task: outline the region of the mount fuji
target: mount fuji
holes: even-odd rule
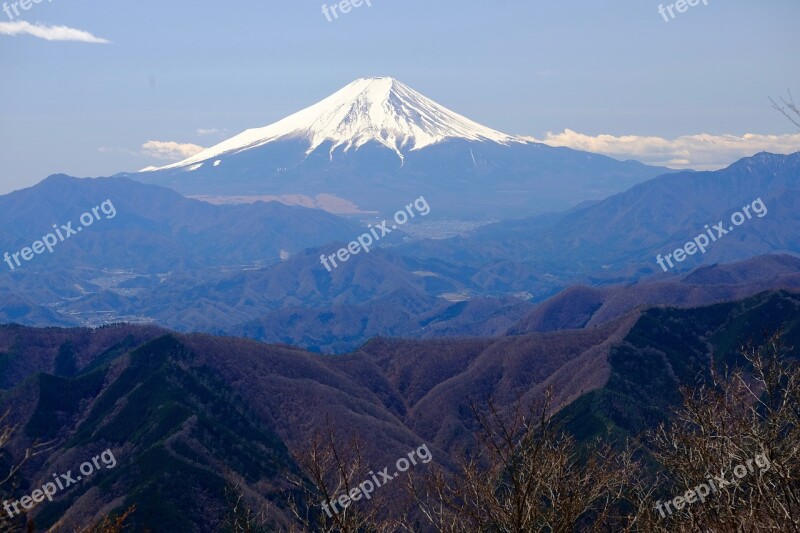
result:
[[[266,127],[250,129],[182,161],[158,168],[152,167],[125,176],[143,182],[169,186],[186,195],[303,198],[311,205],[323,198],[335,198],[354,212],[377,211],[385,214],[424,194],[437,216],[460,218],[491,218],[526,215],[567,208],[586,201],[599,200],[668,171],[633,161],[618,161],[604,156],[548,146],[491,129],[448,109],[391,77],[360,78],[319,102]]]

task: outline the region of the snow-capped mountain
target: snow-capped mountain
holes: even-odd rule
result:
[[[397,211],[397,206],[421,195],[438,203],[437,215],[461,218],[519,216],[566,208],[587,200],[598,200],[666,171],[634,162],[620,162],[607,157],[563,148],[554,148],[500,132],[473,121],[437,103],[391,77],[375,77],[356,80],[317,103],[268,126],[248,130],[180,162],[127,175],[136,180],[170,186],[183,193],[193,195],[299,198],[304,205],[326,205],[353,206],[353,211]]]
[[[329,140],[331,157],[336,148],[343,147],[344,152],[358,148],[370,142],[375,142],[393,150],[402,158],[404,152],[421,149],[448,139],[461,139],[473,141],[491,141],[503,144],[528,142],[521,138],[504,134],[470,120],[440,105],[400,82],[390,77],[359,78],[318,103],[265,127],[251,129],[191,157],[160,169],[185,167],[224,155],[258,147],[267,143],[283,139],[302,139],[308,142],[307,155]]]

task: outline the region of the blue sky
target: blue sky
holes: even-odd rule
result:
[[[797,128],[771,108],[767,98],[793,89],[800,101],[800,33],[796,28],[800,7],[798,0],[708,0],[666,22],[658,12],[659,2],[647,0],[569,1],[375,0],[329,23],[318,0],[209,2],[193,1],[44,0],[12,19],[0,11],[0,52],[3,61],[0,107],[0,194],[34,184],[53,172],[94,177],[166,163],[141,149],[148,140],[210,146],[249,127],[264,126],[321,99],[360,76],[391,75],[447,107],[499,131],[545,139],[550,131],[553,142],[656,162],[670,161],[696,167],[713,166],[772,144],[786,151],[800,150]],[[111,42],[52,41],[20,32],[20,21],[73,28]],[[685,147],[704,143],[711,154]],[[745,133],[776,137],[744,138]],[[63,36],[68,30],[50,30]]]

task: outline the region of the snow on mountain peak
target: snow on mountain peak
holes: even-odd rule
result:
[[[391,77],[359,78],[322,101],[266,127],[251,129],[180,162],[159,169],[176,168],[196,164],[219,156],[257,147],[279,139],[300,138],[309,141],[308,154],[327,141],[331,141],[331,158],[335,148],[343,147],[344,151],[357,148],[371,141],[382,144],[396,152],[402,159],[404,151],[417,150],[450,138],[458,138],[476,141],[491,141],[503,144],[514,142],[525,143],[525,139],[504,134],[470,120],[438,104]]]

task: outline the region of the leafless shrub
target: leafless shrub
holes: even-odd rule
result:
[[[788,98],[780,97],[780,103],[776,102],[773,98],[769,98],[772,104],[773,108],[780,112],[794,124],[798,127],[800,127],[800,109],[795,104],[791,92],[787,90]]]
[[[718,480],[723,477],[732,483],[711,492],[704,502],[697,501],[670,514],[655,510],[657,501],[650,496],[637,498],[637,510],[627,531],[678,532],[714,531],[759,532],[800,532],[800,377],[800,365],[786,356],[789,350],[781,345],[780,334],[770,337],[762,348],[744,347],[739,352],[750,363],[751,369],[738,368],[721,377],[715,375],[711,384],[683,390],[683,404],[669,425],[662,425],[648,435],[656,459],[663,472],[655,481],[659,486],[661,499],[672,499],[701,484],[720,484]],[[753,458],[760,455],[768,459],[769,467],[753,466]],[[748,473],[739,478],[732,473],[738,465],[747,465]],[[639,477],[639,496],[643,496],[646,483]]]
[[[417,501],[428,521],[437,532],[475,531],[488,532],[547,532],[590,531],[607,522],[621,496],[626,474],[632,463],[629,452],[614,453],[606,446],[591,446],[581,454],[573,438],[554,427],[549,410],[553,394],[550,390],[542,407],[524,412],[519,407],[509,419],[502,415],[494,402],[488,400],[488,411],[484,413],[472,406],[479,428],[478,452],[464,456],[459,470],[454,476],[438,469],[424,485],[412,487]]]
[[[307,478],[303,479],[297,476],[290,476],[290,482],[303,497],[290,497],[290,509],[302,527],[301,531],[312,531],[326,533],[390,532],[395,531],[395,524],[381,514],[385,503],[385,495],[377,491],[371,495],[371,500],[360,505],[352,503],[338,513],[329,508],[327,512],[323,511],[321,505],[332,502],[341,495],[349,494],[365,477],[370,468],[366,463],[362,454],[363,443],[357,438],[352,438],[345,442],[339,440],[328,419],[324,432],[314,437],[307,448],[294,456]]]

